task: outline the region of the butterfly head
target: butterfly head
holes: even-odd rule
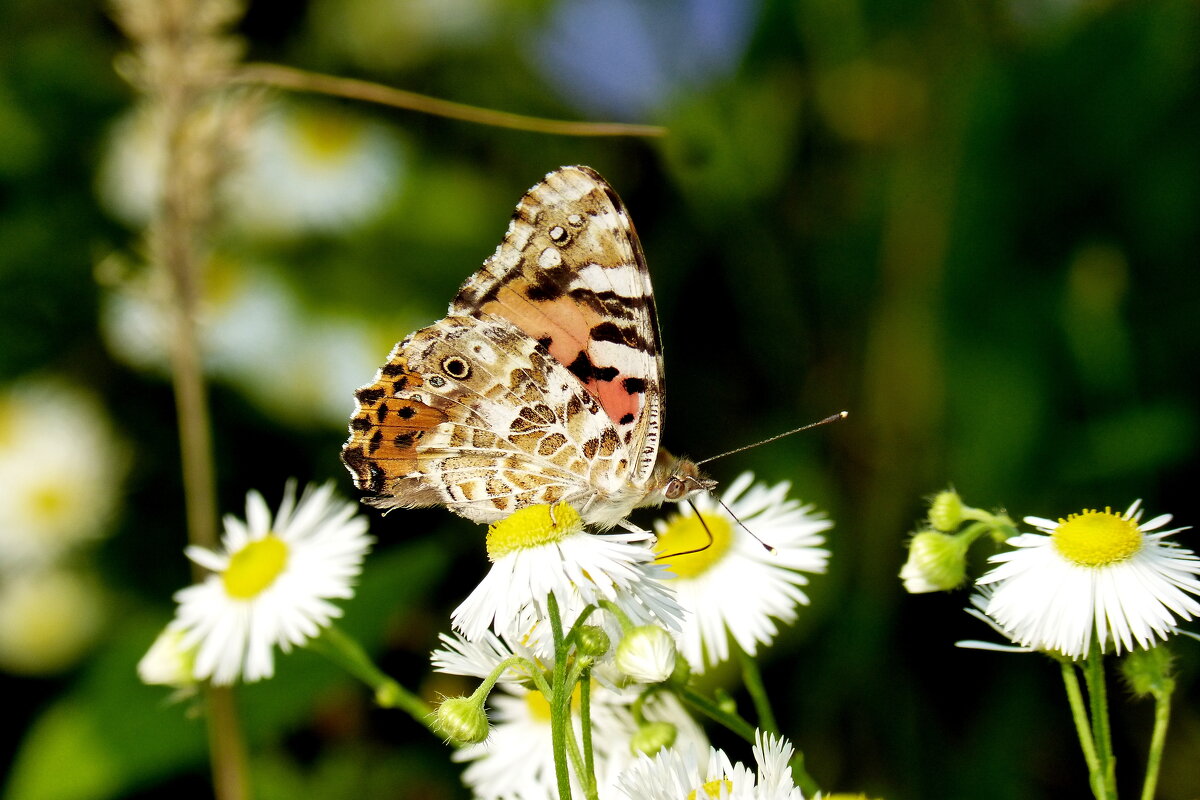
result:
[[[675,502],[680,501],[698,491],[710,491],[716,487],[717,482],[702,474],[696,464],[689,459],[673,456],[665,451],[660,451],[657,468],[661,477],[660,483],[662,499]]]

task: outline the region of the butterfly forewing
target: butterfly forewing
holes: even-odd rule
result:
[[[540,343],[581,382],[612,420],[622,441],[636,457],[634,482],[645,483],[655,462],[662,415],[662,361],[652,287],[639,240],[623,204],[609,183],[588,167],[566,167],[550,174],[521,199],[498,251],[463,286],[449,308],[451,314],[498,316],[508,320]]]

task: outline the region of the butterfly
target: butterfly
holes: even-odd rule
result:
[[[569,502],[588,525],[604,530],[622,522],[633,509],[677,500],[715,486],[690,460],[673,456],[660,446],[664,411],[663,364],[653,292],[640,242],[622,201],[609,183],[588,166],[569,166],[550,173],[522,197],[499,248],[461,287],[444,318],[398,342],[372,382],[358,390],[342,459],[360,490],[374,494],[366,502],[385,509],[443,505],[471,521],[493,523],[526,506]]]

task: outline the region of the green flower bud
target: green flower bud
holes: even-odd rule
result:
[[[928,519],[933,528],[939,531],[946,532],[954,531],[964,520],[964,506],[959,496],[952,490],[944,490],[936,495],[931,503],[928,514]]]
[[[963,537],[926,529],[914,535],[910,543],[908,558],[899,575],[909,593],[920,593],[951,590],[961,585],[966,580],[966,551],[969,544]]]
[[[577,629],[575,634],[578,652],[582,655],[598,658],[604,656],[608,651],[611,645],[610,637],[600,626],[584,625]]]
[[[437,728],[453,743],[461,745],[483,742],[487,738],[489,731],[488,719],[482,707],[482,702],[469,697],[446,698],[439,706],[436,713]]]
[[[641,725],[635,733],[631,740],[630,745],[631,752],[635,754],[643,753],[651,757],[660,750],[674,745],[677,735],[677,729],[675,725],[665,722],[648,722]]]
[[[1135,649],[1131,651],[1121,660],[1120,665],[1123,676],[1135,695],[1140,697],[1169,695],[1175,688],[1173,673],[1173,656],[1166,645],[1158,645],[1147,650]]]

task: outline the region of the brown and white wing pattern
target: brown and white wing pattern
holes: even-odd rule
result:
[[[565,167],[550,174],[522,198],[500,247],[461,288],[446,317],[399,342],[371,384],[359,389],[342,458],[359,488],[377,495],[368,501],[385,508],[442,505],[477,522],[493,522],[529,505],[570,501],[589,524],[609,528],[637,506],[662,499],[663,465],[657,465],[663,411],[661,355],[652,289],[638,238],[621,201],[605,180],[588,167]]]
[[[573,374],[610,417],[622,442],[636,458],[630,481],[643,487],[651,476],[659,448],[663,409],[663,368],[653,292],[641,245],[626,209],[613,188],[590,167],[574,166],[553,171],[521,198],[502,243],[478,272],[465,282],[450,307],[450,314],[480,317],[488,315],[504,318],[546,347],[550,354]]]

